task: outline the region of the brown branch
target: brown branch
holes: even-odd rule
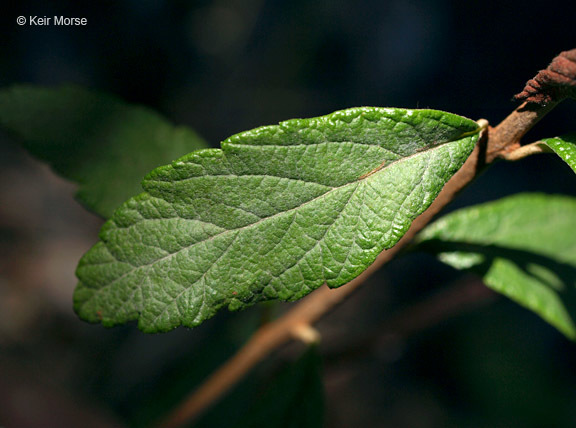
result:
[[[363,337],[348,345],[343,352],[338,352],[327,358],[335,358],[339,361],[356,358],[376,348],[381,350],[394,345],[411,336],[431,328],[452,317],[457,316],[494,300],[498,295],[486,286],[480,277],[468,275],[453,284],[437,292],[421,301],[402,309],[379,325]]]
[[[543,106],[532,103],[524,103],[515,110],[495,128],[490,129],[485,162],[490,164],[494,159],[520,147],[520,140],[531,128],[557,105],[560,101],[556,101]]]
[[[383,251],[372,265],[356,278],[344,286],[333,290],[324,286],[308,296],[278,319],[261,327],[235,355],[218,369],[158,425],[163,428],[177,428],[191,423],[205,410],[213,404],[257,364],[281,346],[298,336],[298,330],[304,325],[310,326],[342,302],[359,287],[376,271],[395,256],[442,209],[490,163],[507,151],[508,148],[518,145],[523,135],[558,103],[552,102],[545,106],[524,103],[495,128],[488,128],[481,137],[479,143],[463,166],[448,182],[430,207],[415,220],[405,235],[393,248]]]
[[[400,312],[385,322],[379,329],[378,334],[385,340],[402,337],[407,337],[438,324],[443,321],[494,299],[498,295],[486,286],[480,277],[473,276],[467,276],[451,285],[420,302],[416,303]]]

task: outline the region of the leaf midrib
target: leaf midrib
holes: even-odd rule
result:
[[[322,194],[307,201],[302,204],[288,210],[279,212],[267,217],[262,218],[257,221],[238,228],[230,229],[226,229],[205,239],[183,247],[174,252],[148,263],[137,266],[132,265],[129,261],[120,261],[110,250],[106,244],[106,247],[110,255],[115,258],[118,262],[130,264],[133,268],[107,284],[95,290],[94,294],[99,294],[109,287],[136,271],[153,265],[159,263],[176,255],[183,251],[194,247],[195,245],[207,242],[227,233],[236,232],[256,225],[262,222],[301,208],[311,203],[316,201],[332,192],[340,190],[353,185],[357,185],[370,179],[373,179],[393,165],[407,161],[418,156],[422,156],[443,146],[449,143],[474,134],[464,133],[462,136],[446,142],[432,146],[428,149],[399,159],[394,161],[380,169],[375,173],[363,178],[360,178],[344,185],[335,187]],[[142,221],[150,221],[152,222],[165,220],[163,219],[146,219]],[[347,207],[347,202],[343,206],[338,215]],[[207,224],[212,224],[195,219],[194,220]],[[139,222],[129,226],[129,228],[136,226]],[[161,199],[170,204],[170,202],[162,198],[157,199]],[[271,177],[268,175],[261,175],[264,177]]]
[[[159,314],[155,316],[150,324],[156,326],[156,323],[161,316],[164,315],[170,306],[182,296],[185,292],[189,290],[192,285],[197,284],[203,281],[206,288],[205,278],[208,273],[216,264],[230,249],[236,240],[239,234],[239,231],[230,243],[226,248],[208,268],[205,272],[202,273],[201,277],[192,284],[185,286],[183,290],[176,296],[170,300],[160,312]],[[358,187],[351,192],[350,196],[345,204],[343,209],[339,211],[337,216],[331,224],[327,226],[321,238],[297,260],[293,265],[286,267],[286,270],[290,269],[297,264],[308,254],[317,247],[320,242],[324,239],[329,230],[340,216],[358,188]],[[195,319],[199,315],[202,308],[205,304],[206,298],[205,287],[202,290],[202,296],[201,305],[196,314]],[[323,269],[322,276],[322,280],[326,282]],[[276,247],[283,238],[283,236],[275,246]]]

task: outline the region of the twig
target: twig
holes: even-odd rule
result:
[[[543,106],[525,102],[515,110],[495,128],[490,129],[486,157],[486,163],[490,163],[496,158],[506,153],[519,148],[521,138],[540,120],[556,106],[560,102],[556,101]]]
[[[519,148],[509,152],[504,153],[502,156],[505,160],[512,161],[516,161],[535,154],[548,153],[554,152],[544,143],[539,141],[533,143],[519,147]]]
[[[489,128],[482,134],[479,143],[463,166],[447,183],[439,195],[427,210],[414,220],[409,230],[393,248],[383,251],[372,265],[356,278],[344,286],[337,289],[330,289],[325,286],[321,287],[275,321],[261,327],[235,355],[218,369],[158,425],[163,428],[177,428],[191,423],[205,410],[214,403],[244,376],[251,369],[274,351],[298,335],[297,330],[313,324],[343,301],[358,288],[376,271],[395,256],[442,209],[490,163],[500,156],[511,146],[518,144],[521,138],[544,116],[555,107],[558,102],[551,102],[545,106],[523,103],[495,128]]]
[[[458,282],[411,306],[401,311],[387,321],[379,328],[380,336],[407,337],[439,323],[451,317],[462,313],[471,308],[496,298],[497,294],[486,286],[480,278],[473,276],[466,276]]]
[[[365,336],[351,345],[347,345],[345,351],[334,354],[332,357],[337,357],[340,362],[344,359],[353,358],[375,348],[381,349],[395,345],[400,341],[408,337],[435,326],[445,320],[492,301],[498,295],[486,286],[481,279],[475,276],[466,276],[454,284],[437,292],[421,301],[401,310],[378,326]]]

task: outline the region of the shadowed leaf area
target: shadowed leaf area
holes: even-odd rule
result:
[[[571,339],[576,339],[576,233],[576,199],[568,196],[533,194],[521,194],[494,202],[457,211],[444,217],[424,230],[419,237],[420,242],[417,248],[437,254],[442,261],[458,269],[469,269],[481,275],[487,286],[507,296],[535,312]]]
[[[126,103],[110,95],[73,86],[65,86],[54,88],[21,85],[0,90],[0,126],[17,138],[32,155],[49,163],[58,174],[79,184],[77,197],[86,207],[107,219],[121,203],[142,191],[141,180],[151,169],[175,159],[191,151],[207,147],[203,140],[189,128],[175,127],[160,115],[144,107]]]
[[[296,119],[238,134],[224,141],[221,149],[199,150],[152,172],[143,181],[145,192],[125,203],[103,227],[99,242],[80,261],[77,272],[80,281],[74,296],[76,310],[84,319],[110,326],[138,318],[141,330],[148,332],[167,331],[179,325],[192,327],[213,316],[219,308],[241,309],[260,301],[274,299],[297,300],[325,283],[332,287],[343,285],[364,271],[382,250],[396,244],[416,217],[430,205],[447,181],[461,166],[471,152],[478,137],[478,125],[469,119],[439,111],[364,107],[351,109],[312,119]]]

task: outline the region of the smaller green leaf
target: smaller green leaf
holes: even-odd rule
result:
[[[0,90],[0,125],[21,141],[24,147],[34,156],[49,163],[58,174],[79,184],[77,197],[85,206],[106,218],[124,201],[142,191],[141,180],[151,169],[171,161],[191,151],[207,147],[203,140],[189,128],[175,127],[157,113],[144,107],[128,104],[110,95],[74,86],[64,86],[57,88],[46,88],[28,85],[19,85]]]
[[[487,286],[505,295],[535,312],[571,339],[576,339],[576,233],[576,198],[566,196],[537,194],[521,194],[494,202],[460,210],[443,217],[422,231],[418,238],[419,248],[437,254],[440,260],[458,269],[469,269],[482,275]]]
[[[547,139],[543,139],[542,142],[552,150],[570,166],[572,170],[576,173],[576,133],[571,133],[561,136]]]

